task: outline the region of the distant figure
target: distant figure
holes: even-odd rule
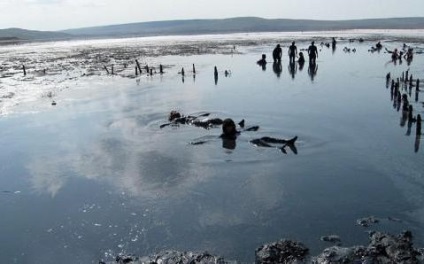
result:
[[[332,53],[334,54],[336,49],[336,45],[337,43],[335,38],[333,36],[332,41]]]
[[[382,49],[382,45],[380,41],[376,44],[375,48],[378,50],[381,50]]]
[[[303,53],[304,52],[299,52],[299,57],[298,61],[299,65],[299,71],[302,71],[303,68],[305,63],[305,59]]]
[[[305,59],[303,53],[304,52],[299,52],[299,56],[298,63],[300,64],[304,64],[305,63]]]
[[[257,64],[261,66],[264,71],[266,70],[266,66],[267,62],[266,59],[266,55],[264,54],[262,54],[262,58],[261,59],[257,61]]]
[[[392,56],[391,54],[392,61],[397,61],[395,60],[399,59],[399,54],[397,48],[395,48],[395,49],[392,53],[391,51]]]
[[[314,44],[314,41],[312,41],[311,44],[308,49],[309,61],[310,63],[314,63],[316,62],[316,58],[318,58],[318,52],[317,48]]]
[[[294,41],[293,41],[290,47],[289,48],[289,59],[290,63],[294,63],[295,62],[295,58],[297,55],[297,48]]]
[[[408,48],[407,52],[405,53],[404,57],[407,61],[409,64],[412,60],[413,58],[413,48]]]
[[[277,45],[273,51],[273,60],[274,62],[281,63],[282,53],[282,49],[280,45],[281,44],[277,44]]]

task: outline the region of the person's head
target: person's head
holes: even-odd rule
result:
[[[229,137],[234,137],[237,133],[236,126],[233,120],[229,118],[224,120],[223,119],[222,129],[223,135]]]
[[[266,58],[266,54],[262,54],[262,60],[265,60]]]
[[[292,43],[293,47],[295,45],[295,41],[293,41]]]
[[[280,44],[277,44],[277,48],[280,48],[281,47]]]
[[[299,52],[299,57],[303,57],[303,52]]]
[[[168,119],[170,121],[172,121],[176,119],[181,117],[181,114],[177,111],[174,110],[170,112]]]
[[[314,41],[313,42],[312,40],[311,45],[314,45]]]

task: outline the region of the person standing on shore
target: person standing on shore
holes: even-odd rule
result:
[[[289,48],[289,59],[290,63],[294,63],[295,61],[295,57],[297,57],[297,48],[294,41],[293,41],[291,46]]]
[[[314,41],[312,41],[312,42],[308,49],[309,61],[311,63],[315,64],[316,60],[317,57],[318,59],[318,52],[317,48],[314,44]]]

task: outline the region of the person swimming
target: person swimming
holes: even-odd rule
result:
[[[161,125],[160,128],[171,125],[188,124],[208,129],[222,125],[222,133],[219,137],[223,142],[223,147],[229,149],[235,149],[237,137],[243,132],[250,131],[257,131],[260,126],[252,126],[245,128],[245,119],[241,120],[238,124],[241,130],[237,130],[237,127],[234,121],[230,118],[224,119],[216,118],[204,120],[199,120],[198,117],[206,117],[210,115],[209,113],[205,113],[198,116],[185,116],[177,111],[171,111],[168,118],[169,123]],[[296,136],[289,140],[270,137],[266,137],[250,140],[253,145],[260,147],[279,148],[283,153],[287,154],[286,147],[289,147],[297,155],[297,149],[295,145],[298,136]],[[211,140],[196,141],[189,143],[192,145],[200,145],[208,142]]]
[[[250,144],[251,143],[256,146],[260,147],[279,148],[283,153],[287,154],[285,147],[289,147],[297,155],[297,148],[295,147],[295,143],[298,137],[296,136],[288,140],[284,139],[280,139],[271,137],[264,137],[256,139],[250,140]],[[228,118],[223,121],[222,128],[222,133],[220,137],[221,139],[228,141],[223,143],[223,145],[235,146],[235,142],[234,144],[227,142],[232,140],[236,141],[237,137],[241,132],[236,129],[236,125],[232,119]],[[283,145],[281,146],[276,146],[272,144]],[[244,131],[253,131],[248,129]]]
[[[163,128],[170,125],[175,125],[177,126],[181,124],[188,124],[207,129],[214,126],[218,126],[222,124],[223,120],[219,118],[215,118],[203,120],[198,119],[201,117],[207,117],[211,114],[210,113],[206,113],[196,116],[189,115],[187,116],[182,115],[180,112],[174,110],[169,113],[168,119],[169,123],[162,124],[159,128]]]

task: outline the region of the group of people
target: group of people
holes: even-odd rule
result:
[[[298,52],[297,46],[296,46],[294,40],[290,46],[289,46],[288,50],[289,60],[290,64],[294,64],[296,62],[296,57],[298,57],[298,61],[297,62],[300,64],[304,64],[305,60],[303,52]],[[313,40],[311,44],[308,48],[309,63],[314,64],[316,63],[316,59],[318,58],[318,50]],[[272,53],[273,61],[278,64],[281,63],[283,53],[282,48],[280,44],[277,44]],[[260,65],[264,65],[267,63],[265,54],[262,54],[262,58],[258,61],[256,62]]]

